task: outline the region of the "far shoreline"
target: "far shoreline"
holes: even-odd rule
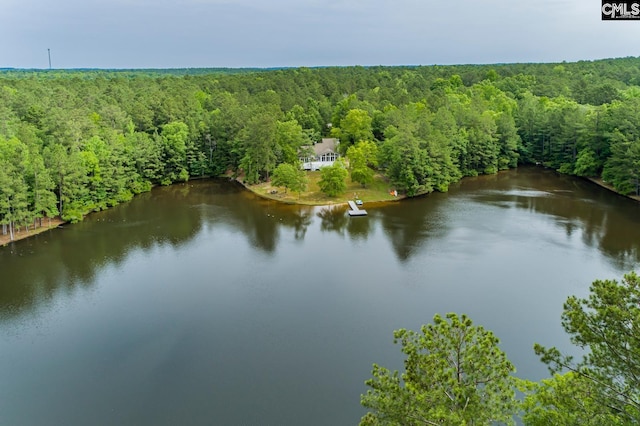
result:
[[[376,192],[387,195],[377,198],[370,196],[358,198],[358,192],[366,191],[367,188],[360,188],[351,186],[342,196],[330,198],[325,196],[320,199],[299,199],[287,192],[281,193],[281,188],[271,186],[270,182],[266,182],[253,185],[248,185],[242,181],[242,177],[230,178],[234,180],[250,192],[264,199],[270,200],[285,204],[322,207],[320,206],[347,206],[349,200],[360,199],[369,204],[383,204],[396,202],[410,198],[405,195],[394,196],[381,191]],[[5,247],[12,243],[29,238],[62,226],[68,223],[59,217],[55,217],[50,219],[44,218],[45,225],[27,230],[22,228],[14,233],[14,238],[12,241],[9,234],[0,234],[0,247]],[[605,182],[601,178],[585,177],[586,180],[605,189],[618,195],[635,201],[640,203],[640,196],[622,194],[611,185]],[[354,191],[354,197],[349,197],[345,194]],[[416,197],[428,195],[431,193],[417,194]],[[199,177],[189,180],[197,180],[202,179]],[[277,191],[272,194],[271,191]]]

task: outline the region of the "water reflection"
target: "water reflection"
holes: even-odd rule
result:
[[[350,217],[347,212],[347,207],[342,205],[326,206],[320,208],[316,215],[321,220],[320,225],[320,229],[325,232],[333,232],[343,236],[348,236],[353,240],[359,240],[366,241],[374,228],[373,223],[377,221],[376,214],[374,213],[368,217],[364,216],[360,217]]]
[[[30,311],[50,299],[58,292],[71,292],[75,287],[91,285],[98,271],[108,265],[121,263],[130,251],[138,249],[145,251],[164,246],[177,249],[193,240],[204,229],[224,229],[239,234],[254,249],[273,257],[276,253],[281,235],[290,232],[296,241],[303,242],[316,220],[321,232],[336,233],[351,240],[368,241],[379,226],[399,261],[405,263],[430,244],[450,245],[446,238],[463,235],[465,229],[487,229],[492,232],[502,229],[497,220],[527,220],[527,216],[505,216],[512,208],[546,217],[565,232],[566,236],[581,235],[583,243],[604,253],[617,269],[631,269],[640,262],[640,204],[615,195],[584,180],[558,175],[545,169],[525,168],[496,175],[465,179],[446,194],[436,194],[392,204],[367,207],[369,217],[349,218],[345,206],[313,207],[286,205],[256,197],[234,183],[223,181],[201,181],[161,188],[139,196],[131,202],[87,217],[85,221],[0,248],[0,267],[4,276],[0,291],[0,319],[7,319]],[[478,242],[468,241],[469,246]]]
[[[98,417],[111,424],[231,424],[300,425],[356,424],[364,410],[357,404],[374,362],[393,368],[402,367],[401,355],[392,342],[392,329],[420,327],[437,313],[462,312],[496,333],[522,377],[536,380],[547,375],[531,348],[534,341],[566,349],[570,343],[560,324],[561,305],[569,294],[585,295],[593,278],[620,278],[622,270],[608,267],[607,260],[638,265],[638,205],[577,179],[561,177],[540,169],[524,169],[495,176],[467,179],[448,192],[386,205],[367,205],[368,217],[349,218],[344,207],[301,207],[260,199],[229,181],[203,181],[157,189],[117,208],[89,216],[85,222],[0,248],[0,339],[3,343],[0,394],[2,418],[9,424],[89,424]]]
[[[346,213],[346,207],[342,206],[328,206],[321,208],[317,215],[321,219],[320,228],[322,231],[329,232],[335,232],[344,236],[345,229],[349,219]]]
[[[201,212],[187,207],[191,192],[186,185],[177,185],[140,195],[134,201],[103,212],[94,213],[78,224],[65,226],[26,240],[16,242],[0,249],[0,262],[4,277],[0,292],[0,317],[14,316],[30,309],[36,304],[46,302],[58,291],[70,292],[77,286],[88,286],[94,281],[96,272],[107,265],[120,263],[131,249],[141,249],[147,251],[158,245],[167,245],[177,248],[198,234],[202,227]]]
[[[640,262],[640,203],[618,195],[585,180],[561,175],[549,170],[537,168],[524,168],[513,173],[500,174],[493,178],[481,177],[463,182],[462,189],[469,194],[470,199],[482,204],[490,204],[502,207],[514,207],[547,216],[570,237],[579,230],[585,245],[598,248],[617,269],[631,269]]]
[[[426,241],[432,238],[443,238],[447,231],[446,220],[447,209],[446,194],[431,194],[422,198],[407,200],[387,206],[380,211],[379,219],[387,237],[390,241],[399,260],[406,263],[423,245]]]

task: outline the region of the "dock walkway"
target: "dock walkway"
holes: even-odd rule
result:
[[[351,216],[366,216],[367,214],[366,210],[360,209],[358,207],[354,201],[350,200],[348,202],[350,209],[347,213]]]

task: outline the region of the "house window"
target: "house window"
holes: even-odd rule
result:
[[[331,152],[332,153],[327,153],[322,155],[321,160],[322,161],[324,162],[335,161],[337,157],[335,153]]]

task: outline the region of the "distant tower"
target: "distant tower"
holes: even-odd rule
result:
[[[50,71],[52,67],[51,64],[51,59],[50,48],[46,49],[48,50],[48,54],[49,66]]]

